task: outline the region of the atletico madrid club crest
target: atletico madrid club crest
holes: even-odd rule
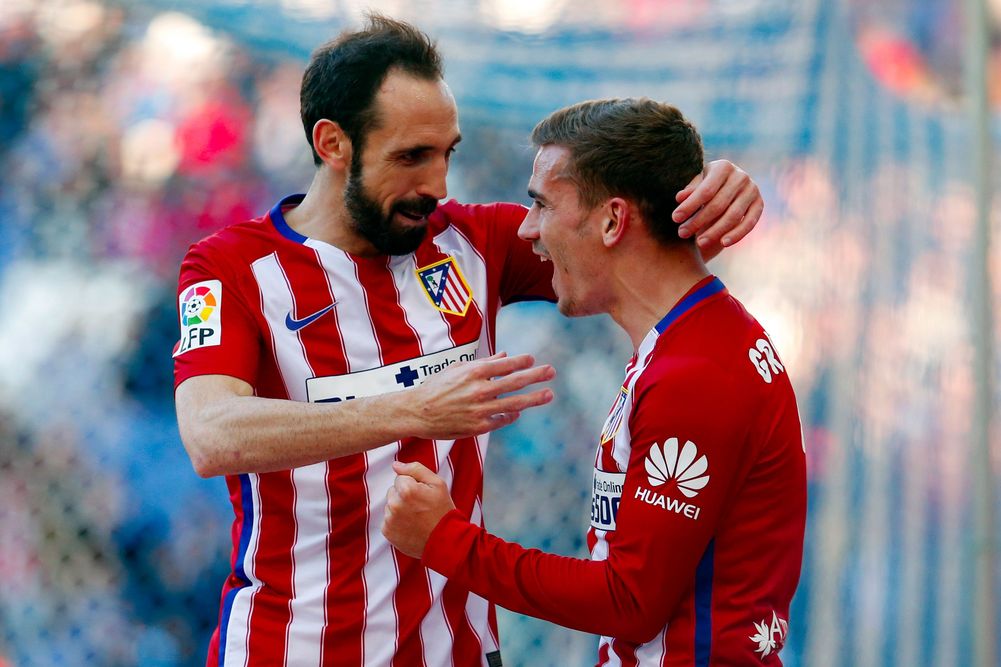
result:
[[[432,304],[440,311],[460,316],[465,316],[472,301],[472,291],[454,258],[450,256],[444,259],[422,268],[418,268],[416,272],[427,295]]]

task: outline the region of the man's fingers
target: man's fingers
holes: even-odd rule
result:
[[[700,173],[684,188],[676,194],[676,201],[680,204],[684,203],[690,196],[701,182],[703,177],[702,173]],[[676,222],[685,219],[676,217]],[[682,207],[682,214],[683,216],[686,210]],[[678,216],[677,212],[675,215]]]
[[[439,479],[437,475],[424,465],[418,462],[405,462],[395,461],[392,466],[398,476],[394,485],[399,484],[409,485],[413,483],[421,483],[428,484]]]
[[[415,489],[418,483],[415,478],[406,473],[400,473],[395,479],[392,487],[398,495],[399,499],[404,499],[410,496]]]
[[[715,161],[709,164],[704,175],[700,174],[682,191],[691,190],[682,200],[679,193],[678,199],[680,203],[673,213],[671,218],[676,222],[684,222],[697,213],[701,208],[712,200],[736,169],[732,163],[725,161]]]
[[[701,236],[711,229],[718,231],[720,236],[724,230],[721,224],[724,215],[736,207],[741,215],[749,205],[751,200],[741,198],[741,190],[748,184],[740,179],[730,179],[723,184],[712,200],[707,203],[689,219],[684,222],[678,232],[684,236]],[[729,217],[728,221],[731,227],[739,221],[739,217],[735,219]]]
[[[543,365],[515,372],[492,381],[490,386],[494,396],[515,392],[531,385],[552,380],[556,374],[555,369],[549,365]]]
[[[396,486],[390,486],[387,493],[387,518],[390,511],[398,507],[400,503],[399,495],[395,487]]]
[[[512,423],[519,418],[523,410],[546,404],[552,401],[555,395],[549,388],[499,399],[489,404],[489,415],[481,426],[483,432],[488,432],[496,430]]]
[[[489,408],[490,414],[497,414],[513,412],[520,412],[527,409],[547,404],[553,400],[554,394],[552,390],[548,388],[500,398],[489,404]]]
[[[490,378],[506,376],[516,371],[522,370],[531,367],[534,363],[534,358],[528,354],[521,354],[508,357],[506,356],[496,358],[498,355],[469,363],[477,367],[477,373],[479,377]]]
[[[750,227],[743,228],[743,222],[751,206],[760,200],[757,188],[753,185],[734,195],[728,208],[718,216],[717,220],[711,224],[706,220],[707,228],[698,233],[698,241],[701,248],[719,241],[724,237],[729,239],[729,243],[723,245],[729,245],[738,241],[752,228],[757,221],[756,217]]]
[[[746,211],[740,224],[722,237],[721,242],[723,246],[730,246],[744,238],[751,231],[761,218],[764,208],[764,203],[762,199],[757,198]]]

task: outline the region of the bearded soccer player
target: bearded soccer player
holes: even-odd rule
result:
[[[487,601],[393,549],[379,532],[395,461],[416,462],[439,474],[466,519],[480,523],[485,433],[516,419],[520,411],[550,401],[552,392],[536,386],[554,373],[525,356],[494,355],[497,307],[523,299],[553,299],[551,265],[540,261],[516,234],[526,209],[510,204],[470,206],[444,200],[449,159],[460,139],[455,102],[442,78],[440,56],[426,35],[404,23],[374,16],[367,27],[319,48],[306,68],[301,89],[302,121],[318,169],[307,193],[284,198],[262,217],[226,228],[193,246],[182,263],[179,285],[181,339],[175,351],[176,404],[181,436],[195,468],[202,476],[225,475],[234,509],[232,571],[223,587],[219,627],[210,644],[209,665],[384,665],[467,666],[499,663],[494,609]],[[688,231],[708,230],[711,253],[727,235],[737,241],[761,215],[761,199],[746,174],[727,163],[715,163],[682,205]]]
[[[805,458],[795,396],[783,365],[766,331],[706,268],[694,245],[678,238],[671,216],[675,193],[703,168],[699,134],[674,107],[649,100],[607,100],[582,103],[556,112],[537,126],[532,137],[539,147],[528,192],[535,202],[519,231],[554,268],[553,283],[561,313],[572,317],[606,312],[629,334],[635,349],[599,439],[594,465],[589,561],[531,551],[488,534],[462,506],[453,507],[445,483],[419,463],[393,464],[400,475],[389,492],[383,533],[395,546],[449,580],[509,609],[600,636],[597,665],[682,666],[781,664],[779,653],[787,635],[789,605],[799,578],[806,516]]]

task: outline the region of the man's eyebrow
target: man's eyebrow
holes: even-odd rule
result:
[[[425,144],[419,145],[406,147],[393,152],[392,155],[397,157],[409,154],[414,154],[427,152],[435,150],[436,146]],[[449,147],[454,148],[463,138],[459,134]]]
[[[528,195],[531,199],[536,200],[542,203],[548,203],[548,200],[540,193],[530,188],[528,190]]]
[[[393,152],[393,156],[401,156],[410,154],[426,152],[431,150],[435,147],[428,145],[417,145],[413,146],[408,146]]]

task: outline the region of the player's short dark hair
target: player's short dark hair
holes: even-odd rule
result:
[[[300,92],[301,116],[304,130],[313,153],[314,162],[317,166],[322,163],[313,145],[312,130],[318,120],[327,119],[338,123],[352,142],[356,155],[361,152],[366,134],[379,123],[373,99],[391,69],[398,69],[416,77],[432,81],[443,78],[442,60],[435,44],[428,35],[412,25],[377,13],[370,13],[364,29],[346,32],[319,47],[312,55],[304,73]]]
[[[533,131],[532,140],[536,146],[557,145],[570,149],[570,158],[565,175],[576,184],[581,204],[589,209],[611,197],[620,196],[636,203],[654,236],[663,242],[678,242],[677,225],[669,219],[677,205],[675,197],[703,168],[703,152],[701,139],[695,127],[674,106],[645,98],[587,100],[556,111],[537,124]]]

